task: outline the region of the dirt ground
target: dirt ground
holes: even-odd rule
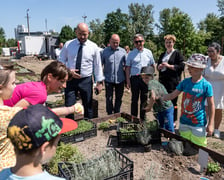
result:
[[[179,180],[200,179],[200,177],[206,177],[209,179],[224,179],[224,170],[217,174],[213,176],[206,176],[205,173],[199,173],[199,166],[197,162],[199,156],[176,156],[171,153],[167,150],[165,146],[157,145],[153,145],[151,152],[144,152],[143,147],[139,147],[117,148],[119,150],[134,162],[134,179],[138,180],[143,179],[162,179]],[[107,132],[98,131],[97,136],[75,144],[86,157],[89,158],[93,157],[107,148],[107,145],[109,134],[113,134],[116,135],[115,131]],[[35,72],[36,74],[40,74],[41,70],[52,60],[41,61],[36,58],[32,57],[25,57],[20,60],[16,60],[16,62],[26,68]],[[224,123],[223,121],[220,128],[221,132],[221,139],[216,139],[212,137],[208,137],[208,147],[216,151],[224,154]],[[105,91],[103,90],[99,96],[94,95],[94,99],[98,100],[98,116],[103,117],[107,116],[105,106]],[[122,112],[130,113],[130,103],[131,93],[126,90],[125,89],[121,111]],[[49,99],[53,100],[62,96],[58,94],[49,96]],[[148,118],[154,119],[151,112],[147,113]],[[151,174],[148,172],[153,172]]]

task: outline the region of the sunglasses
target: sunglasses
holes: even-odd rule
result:
[[[141,43],[145,40],[138,40],[140,41],[135,41],[136,44]]]

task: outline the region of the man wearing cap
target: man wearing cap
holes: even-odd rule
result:
[[[204,77],[203,79],[202,73],[204,69],[207,65],[207,59],[204,55],[200,54],[193,54],[188,60],[188,61],[184,63],[188,65],[188,70],[191,76],[191,77],[185,79],[179,83],[175,90],[171,93],[163,96],[162,100],[171,100],[176,97],[183,91],[182,100],[181,115],[180,120],[179,131],[181,136],[201,146],[207,146],[206,132],[207,130],[208,137],[212,135],[214,128],[214,115],[215,109],[213,95],[213,90],[211,85]],[[209,120],[207,124],[207,121],[205,109],[205,100],[207,100],[209,112]]]
[[[16,165],[11,168],[7,168],[1,171],[0,174],[1,179],[6,179],[17,180],[22,179],[26,177],[26,179],[52,179],[50,180],[64,179],[62,178],[54,177],[47,172],[42,170],[42,164],[47,162],[54,156],[58,142],[60,138],[60,134],[76,129],[78,127],[77,123],[73,120],[65,118],[60,118],[54,113],[46,107],[42,105],[39,104],[30,106],[26,109],[19,111],[13,118],[10,122],[8,126],[7,132],[7,136],[11,141],[14,147],[16,156]]]
[[[144,104],[147,99],[147,94],[148,90],[147,86],[142,80],[140,74],[141,68],[145,66],[151,66],[155,67],[155,64],[154,59],[152,53],[149,49],[144,48],[144,44],[145,42],[144,38],[142,34],[136,34],[134,37],[134,42],[135,48],[131,51],[129,53],[127,57],[126,66],[126,75],[127,89],[131,89],[132,94],[131,101],[131,115],[138,116],[138,105],[139,95],[140,97],[140,117],[141,119],[145,119],[145,110],[142,109]]]

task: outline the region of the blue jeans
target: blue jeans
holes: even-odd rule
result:
[[[158,112],[157,114],[157,118],[160,124],[160,127],[172,132],[174,132],[174,124],[173,126],[174,120],[174,107],[172,107],[168,109],[161,112]]]
[[[91,119],[93,115],[92,106],[93,87],[92,77],[90,76],[91,77],[87,77],[79,79],[73,79],[69,81],[67,81],[67,85],[65,89],[65,106],[71,106],[75,104],[76,102],[76,93],[77,91],[80,92],[81,100],[82,98],[82,103],[84,107],[84,118]],[[65,116],[68,118],[74,119],[74,114],[69,114],[71,115]]]
[[[113,83],[105,82],[105,86],[106,92],[105,97],[106,95],[106,110],[108,114],[108,115],[114,113],[118,113],[120,112],[120,108],[122,103],[122,99],[124,90],[124,82],[122,82],[118,84]],[[114,87],[115,89],[115,103],[113,106],[113,97]]]

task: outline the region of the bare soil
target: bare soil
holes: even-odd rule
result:
[[[159,145],[153,145],[151,152],[145,152],[143,147],[134,147],[118,148],[120,151],[134,162],[134,179],[138,180],[143,179],[162,179],[179,180],[200,179],[200,177],[206,177],[209,179],[224,179],[224,171],[223,167],[220,172],[213,175],[214,176],[207,175],[203,172],[199,174],[199,166],[197,162],[198,158],[198,155],[190,156],[177,156],[169,152],[165,146]],[[115,131],[109,131],[104,132],[98,130],[97,136],[75,144],[86,157],[89,158],[93,157],[106,149],[107,147],[108,138],[110,134],[116,135]],[[34,71],[37,75],[37,77],[45,66],[53,60],[49,60],[41,61],[36,58],[32,57],[25,57],[21,59],[15,61],[19,64],[30,70]],[[223,121],[220,128],[221,132],[221,139],[216,139],[212,137],[208,137],[208,147],[220,153],[224,153],[224,123]],[[98,100],[98,116],[103,117],[107,116],[105,106],[105,94],[104,89],[98,96],[94,95],[94,99]],[[125,89],[121,111],[123,112],[130,113],[130,103],[131,93]],[[56,95],[49,95],[49,99],[52,101],[61,97],[60,93]],[[151,112],[147,113],[148,118],[154,119]],[[149,173],[151,170],[153,173]]]

